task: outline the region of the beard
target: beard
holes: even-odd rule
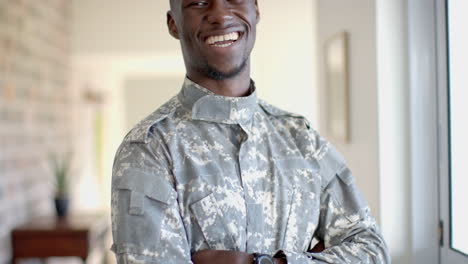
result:
[[[200,72],[212,79],[220,81],[221,80],[226,80],[235,77],[243,71],[247,65],[247,63],[249,59],[248,55],[247,57],[243,59],[242,63],[237,67],[228,72],[223,72],[210,65],[207,63],[203,66],[200,68]]]

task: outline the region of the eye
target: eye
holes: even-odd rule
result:
[[[243,0],[229,0],[227,1],[235,4],[241,4],[245,1]]]
[[[189,3],[188,7],[202,7],[207,5],[209,4],[205,1],[195,1],[190,3]]]

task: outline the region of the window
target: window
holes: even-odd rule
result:
[[[448,74],[449,80],[449,108],[450,168],[450,187],[451,213],[450,217],[451,227],[451,247],[456,250],[468,255],[468,208],[467,204],[468,200],[468,130],[468,76],[467,72],[468,66],[468,36],[466,30],[466,25],[468,25],[468,1],[464,0],[450,0],[447,7],[448,23],[448,42],[449,70]]]
[[[447,0],[445,13],[446,29],[446,53],[447,57],[446,72],[446,85],[441,85],[439,88],[442,95],[439,99],[439,112],[441,123],[440,132],[441,138],[441,164],[440,168],[441,186],[441,215],[444,225],[445,234],[441,251],[442,263],[468,263],[468,153],[468,75],[466,71],[468,67],[468,36],[465,31],[468,23],[468,0]]]

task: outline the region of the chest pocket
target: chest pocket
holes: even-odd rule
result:
[[[196,222],[200,228],[205,239],[210,249],[217,250],[238,250],[238,249],[231,234],[227,230],[227,219],[223,215],[214,193],[208,193],[210,194],[198,201],[191,204],[190,207],[191,213],[195,219]]]
[[[287,222],[281,245],[283,249],[294,251],[305,251],[308,247],[313,237],[319,219],[320,203],[320,181],[316,174],[319,168],[318,163],[314,161],[308,161],[301,157],[288,157],[286,158],[277,158],[275,164],[279,178],[282,178],[282,182],[287,182],[292,192],[287,214]]]

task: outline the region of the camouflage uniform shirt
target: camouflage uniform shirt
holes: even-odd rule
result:
[[[180,93],[138,124],[125,138],[116,155],[113,169],[112,192],[112,215],[113,249],[119,263],[191,263],[191,254],[204,249],[228,250],[285,255],[289,264],[310,263],[389,263],[386,246],[366,203],[355,186],[353,177],[339,154],[311,128],[304,118],[281,110],[257,99],[253,81],[250,96],[236,98],[219,96],[186,79]],[[327,250],[320,253],[308,253],[313,237],[324,241]]]

